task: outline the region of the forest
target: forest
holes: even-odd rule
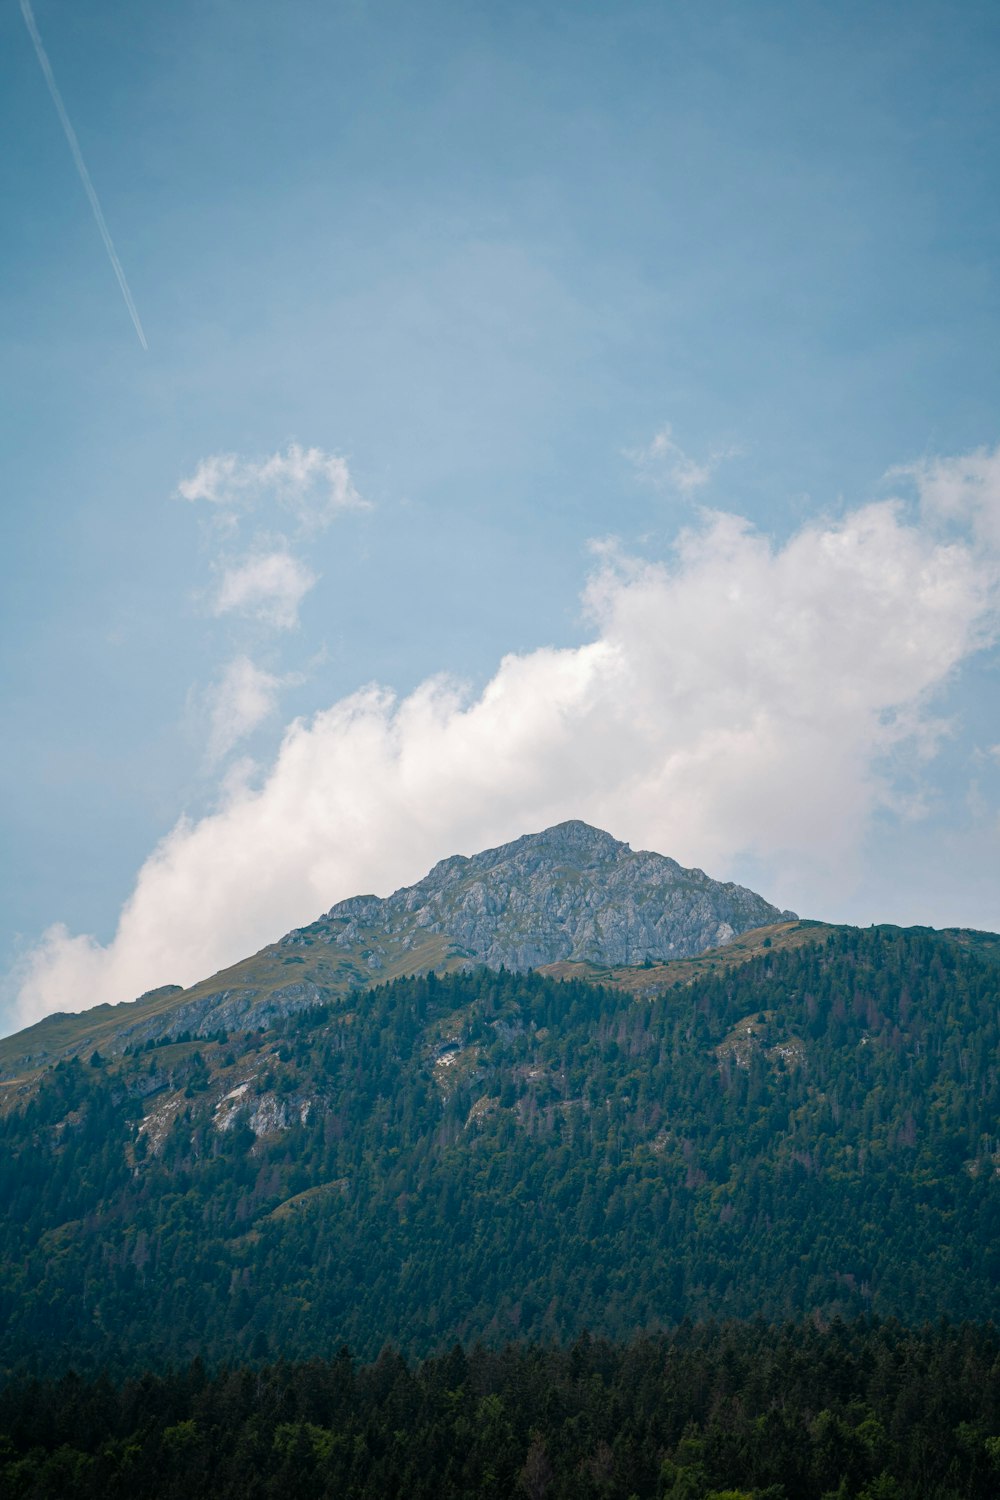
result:
[[[839,1320],[986,1321],[1000,1317],[1000,1015],[996,947],[971,935],[856,928],[652,996],[489,969],[398,981],[250,1034],[189,1038],[56,1065],[0,1119],[0,1369],[9,1378],[106,1371],[113,1380],[205,1362],[332,1359],[343,1344],[367,1361],[390,1343],[408,1360],[439,1354],[457,1342],[496,1348],[521,1340],[567,1349],[583,1332],[622,1343],[693,1319]]]
[[[387,1500],[743,1500],[993,1500],[1000,1486],[1000,1337],[994,1327],[934,1325],[917,1331],[873,1319],[820,1325],[701,1324],[615,1346],[584,1333],[565,1349],[518,1343],[499,1350],[458,1347],[416,1364],[387,1347],[372,1364],[359,1365],[345,1347],[330,1360],[207,1369],[199,1360],[178,1371],[140,1374],[119,1384],[67,1374],[57,1382],[17,1381],[0,1391],[0,1490],[8,1500],[258,1500],[294,1496],[298,1500]]]

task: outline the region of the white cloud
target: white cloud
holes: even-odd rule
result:
[[[275,712],[280,690],[286,680],[258,668],[247,656],[240,656],[229,664],[220,680],[210,691],[210,728],[208,748],[209,760],[214,763],[225,757],[231,749]]]
[[[1000,551],[1000,445],[991,451],[983,447],[963,456],[927,459],[915,464],[898,467],[890,471],[890,477],[910,478],[916,486],[921,504],[926,514],[969,527],[984,546]]]
[[[192,502],[203,500],[213,504],[228,505],[234,492],[242,488],[241,477],[249,466],[241,462],[234,453],[213,455],[201,461],[193,475],[178,484],[178,495]]]
[[[358,494],[345,459],[316,447],[306,449],[292,442],[284,452],[277,452],[260,461],[247,460],[232,453],[213,455],[201,461],[192,475],[178,484],[178,494],[187,501],[206,501],[232,516],[270,498],[288,511],[307,529],[326,526],[342,511],[368,508],[369,503]]]
[[[298,624],[298,609],[302,600],[316,582],[316,576],[299,560],[286,550],[277,550],[250,556],[223,569],[214,603],[214,613],[220,615],[233,612],[254,618],[275,629],[290,629]]]
[[[715,451],[706,459],[700,462],[688,455],[674,439],[671,424],[665,424],[646,447],[627,451],[625,456],[631,461],[639,478],[663,488],[672,489],[687,497],[708,484],[719,464],[727,458],[734,456],[735,450],[729,449]]]
[[[217,811],[196,822],[182,820],[145,862],[108,947],[52,927],[25,966],[20,1002],[23,1024],[47,1012],[130,998],[154,984],[195,981],[354,892],[387,890],[418,877],[441,855],[477,849],[570,816],[585,818],[631,841],[727,876],[739,857],[756,862],[764,893],[784,904],[822,910],[822,893],[849,877],[874,814],[900,799],[895,773],[932,753],[940,727],[932,702],[966,657],[994,636],[998,558],[973,539],[947,538],[891,501],[857,508],[836,522],[809,524],[779,547],[737,517],[714,513],[683,534],[668,564],[607,556],[586,591],[594,638],[577,647],[506,656],[479,697],[436,677],[402,700],[373,686],[287,728],[278,757],[258,788],[231,782]]]

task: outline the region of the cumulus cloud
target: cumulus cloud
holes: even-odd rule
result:
[[[286,630],[298,625],[299,604],[316,582],[316,577],[308,567],[286,550],[275,550],[250,556],[223,569],[213,605],[216,616],[234,612],[252,618],[275,629]]]
[[[626,457],[632,462],[638,477],[661,488],[674,490],[687,498],[708,484],[719,464],[735,454],[733,449],[716,450],[704,461],[697,461],[683,450],[674,438],[671,424],[665,424],[645,447],[626,451]]]
[[[740,857],[754,860],[771,898],[807,910],[833,871],[843,879],[876,812],[899,802],[898,768],[932,755],[941,727],[934,700],[965,658],[995,637],[999,560],[973,537],[948,535],[895,500],[855,508],[835,522],[812,522],[779,547],[734,515],[710,514],[684,533],[667,562],[605,554],[585,593],[592,636],[577,647],[507,656],[478,695],[441,676],[401,699],[373,685],[288,728],[275,760],[259,785],[231,784],[213,814],[177,825],[145,862],[108,947],[52,927],[25,966],[20,1000],[23,1024],[47,1012],[130,998],[156,983],[194,982],[354,892],[387,890],[417,878],[440,856],[486,846],[568,817],[582,817],[632,841],[727,877]]]
[[[228,665],[219,681],[210,691],[210,729],[208,747],[209,761],[215,763],[225,757],[232,748],[274,713],[284,679],[259,668],[247,656],[239,656]]]
[[[294,442],[285,449],[256,462],[231,453],[215,454],[201,461],[193,474],[178,484],[178,495],[191,502],[204,501],[233,517],[267,499],[272,499],[308,529],[324,527],[343,511],[369,508],[353,483],[346,460],[317,447],[305,448]]]

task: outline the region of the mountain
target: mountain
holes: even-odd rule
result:
[[[859,1314],[1000,1318],[1000,937],[958,930],[835,927],[780,912],[757,895],[573,821],[469,858],[454,856],[390,898],[355,897],[233,967],[187,990],[168,985],[129,1004],[52,1017],[0,1045],[0,1369],[111,1365],[123,1372],[185,1360],[327,1355],[345,1341],[366,1356],[390,1340],[421,1356],[459,1340],[572,1339],[584,1328],[618,1339],[691,1317],[834,1318]]]
[[[653,956],[662,959],[688,957],[727,943],[738,933],[784,919],[795,920],[795,913],[780,911],[747,888],[712,880],[699,869],[686,869],[658,853],[632,851],[629,845],[580,821],[570,821],[469,858],[456,855],[439,863],[424,879],[384,900],[366,896],[342,902],[317,922],[286,937],[282,945],[295,946],[321,942],[351,950],[371,940],[368,962],[376,973],[393,947],[416,948],[430,933],[447,937],[453,954],[496,968],[529,969],[564,959],[625,966]]]
[[[134,1043],[114,1056],[70,1057],[4,1088],[0,1129],[0,1369],[112,1366],[121,1372],[186,1360],[329,1356],[343,1343],[370,1357],[389,1339],[418,1355],[464,1340],[573,1339],[585,1328],[616,1339],[692,1317],[836,1318],[871,1313],[909,1320],[1000,1317],[1000,937],[959,931],[833,928],[785,921],[696,959],[599,971],[583,959],[561,961],[579,978],[474,966],[346,989],[323,1004],[272,1018],[268,1027]]]
[[[258,1026],[381,980],[429,971],[452,971],[478,963],[518,970],[565,962],[610,967],[694,957],[761,926],[798,920],[742,886],[712,880],[699,869],[687,869],[657,853],[638,851],[581,821],[571,821],[471,857],[455,856],[441,861],[423,880],[384,899],[369,895],[343,900],[320,919],[188,990],[168,984],[125,1006],[101,1006],[80,1016],[56,1015],[0,1043],[0,1078],[15,1076],[58,1058],[99,1048],[109,1051],[186,1031],[205,1036],[225,1028]]]

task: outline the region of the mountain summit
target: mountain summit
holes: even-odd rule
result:
[[[662,854],[637,850],[582,821],[572,820],[467,858],[455,855],[438,863],[423,880],[384,899],[366,895],[340,902],[318,921],[285,937],[284,946],[318,941],[349,950],[375,939],[365,957],[376,971],[390,951],[416,948],[431,934],[446,936],[454,957],[520,970],[568,959],[613,966],[691,956],[728,943],[745,930],[797,917],[779,910],[747,888],[710,879],[701,869],[686,869]]]
[[[166,985],[129,1004],[99,1006],[80,1015],[51,1016],[0,1044],[0,1078],[96,1047],[109,1053],[188,1032],[197,1037],[262,1025],[380,982],[434,970],[441,973],[480,964],[520,971],[568,961],[608,967],[688,958],[728,944],[747,930],[796,919],[741,885],[717,882],[658,853],[638,850],[576,819],[469,857],[456,855],[439,862],[422,880],[383,899],[370,894],[341,901],[322,917],[189,989]]]

